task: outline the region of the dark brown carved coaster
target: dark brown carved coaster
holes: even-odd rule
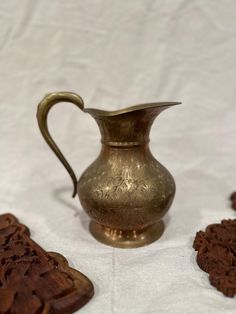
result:
[[[66,259],[61,255],[57,253],[47,253],[37,244],[31,239],[29,229],[23,225],[11,214],[0,215],[0,314],[70,314],[79,309],[92,298],[94,291],[93,285],[88,278],[81,273],[69,267]]]
[[[236,293],[236,219],[232,220],[224,220],[219,224],[214,224],[210,225],[206,228],[205,232],[201,231],[197,232],[193,245],[194,249],[198,251],[196,259],[198,264],[200,268],[209,274],[210,283],[214,286],[225,295],[229,297],[233,297]]]
[[[233,208],[236,212],[236,192],[233,192],[230,197],[231,203],[232,210]]]

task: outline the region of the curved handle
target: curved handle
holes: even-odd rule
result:
[[[62,163],[67,170],[72,180],[74,188],[73,192],[72,197],[75,197],[77,190],[77,179],[75,174],[71,167],[62,153],[52,138],[49,132],[48,127],[47,120],[48,114],[51,108],[56,104],[60,102],[68,102],[72,103],[78,107],[83,111],[84,105],[82,98],[78,95],[74,93],[68,92],[55,92],[49,94],[45,96],[38,106],[37,115],[38,124],[43,137],[47,143]]]

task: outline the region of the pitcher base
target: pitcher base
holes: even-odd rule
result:
[[[113,247],[122,248],[135,248],[147,245],[159,239],[164,231],[164,224],[162,220],[152,225],[140,230],[124,230],[114,229],[104,226],[93,221],[90,221],[90,231],[93,236],[99,241],[105,244]]]

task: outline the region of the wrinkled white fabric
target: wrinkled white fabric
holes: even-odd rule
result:
[[[191,1],[179,0],[171,1],[135,0],[124,1],[114,0],[70,0],[66,1],[46,0],[10,0],[0,1],[0,213],[11,212],[32,229],[32,237],[47,250],[60,252],[67,257],[71,265],[86,274],[95,284],[95,296],[79,313],[115,314],[210,313],[235,313],[236,300],[225,297],[208,283],[208,275],[201,271],[196,264],[192,243],[196,232],[211,223],[218,222],[224,218],[234,218],[235,214],[229,207],[228,196],[236,187],[236,23],[236,4],[235,0],[213,1],[207,0]],[[182,101],[182,105],[167,110],[158,117],[151,131],[151,149],[156,158],[169,169],[175,178],[177,187],[176,198],[166,218],[166,231],[159,241],[146,247],[132,250],[115,249],[96,242],[88,232],[88,218],[81,208],[78,199],[71,199],[72,185],[68,175],[41,137],[36,120],[37,104],[47,92],[61,90],[75,91],[83,97],[86,106],[112,110],[139,103],[155,101]],[[55,107],[50,114],[49,123],[52,134],[78,175],[94,160],[100,149],[100,137],[96,123],[91,118],[70,104],[63,103]]]

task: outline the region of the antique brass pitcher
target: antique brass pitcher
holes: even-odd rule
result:
[[[146,245],[158,239],[164,231],[164,225],[161,219],[165,214],[171,205],[175,194],[175,182],[168,170],[155,159],[149,150],[149,134],[151,126],[156,117],[164,110],[180,103],[172,102],[143,104],[115,111],[106,111],[95,109],[85,109],[82,98],[75,93],[65,92],[47,94],[38,107],[37,117],[40,130],[46,141],[65,167],[72,179],[74,185],[73,198],[77,193],[82,206],[91,218],[90,231],[96,239],[106,244],[116,247],[128,248]],[[47,123],[48,112],[57,102],[72,102],[84,112],[90,114],[96,121],[100,129],[102,146],[100,154],[96,160],[87,168],[78,181],[71,167],[53,140],[48,130]]]

